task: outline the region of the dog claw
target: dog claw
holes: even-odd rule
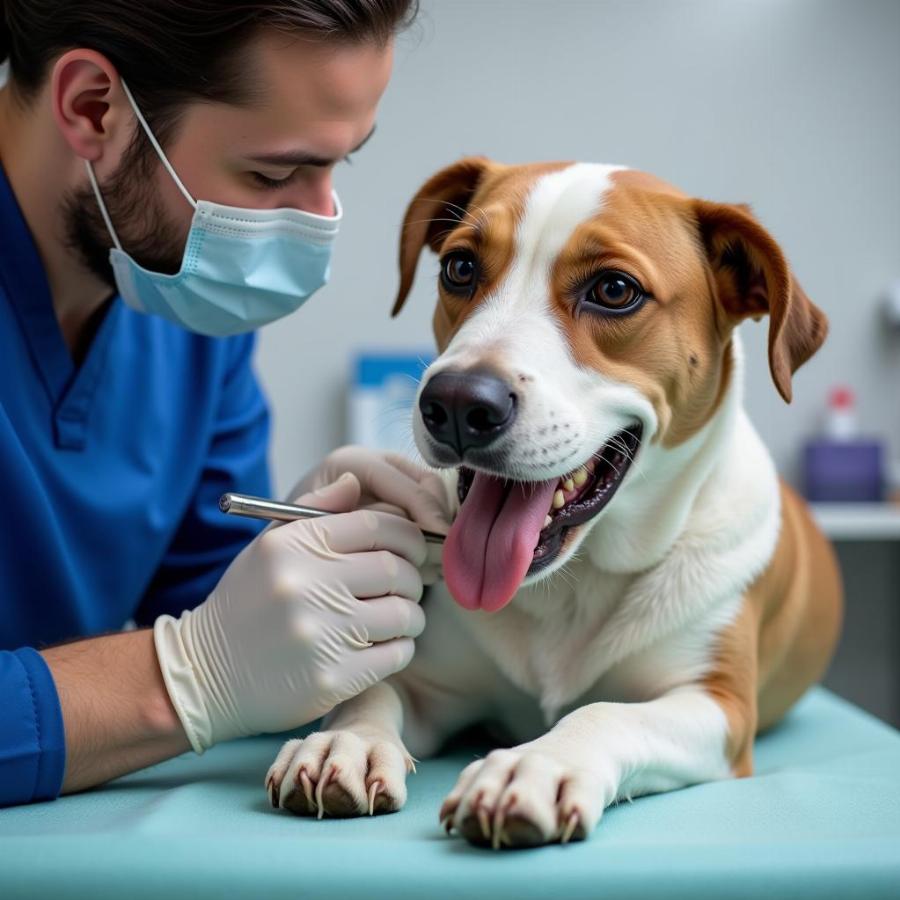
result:
[[[505,832],[506,816],[518,800],[515,796],[511,796],[503,806],[499,806],[494,816],[493,827],[493,839],[492,843],[493,849],[499,849],[502,843],[510,843],[506,838]]]
[[[274,808],[278,808],[280,804],[280,792],[275,788],[274,779],[271,775],[266,782],[266,789],[270,805]]]
[[[570,814],[565,824],[561,838],[561,843],[564,844],[568,843],[574,833],[579,821],[579,815],[577,810],[573,810]]]
[[[317,804],[313,794],[313,785],[305,769],[301,769],[299,773],[300,782],[305,796],[310,808],[316,808]]]
[[[317,818],[321,820],[324,816],[324,791],[327,786],[336,772],[333,766],[320,780],[316,788],[315,801],[317,808],[318,806]]]
[[[491,840],[491,832],[490,819],[486,809],[482,806],[478,806],[476,812],[483,838],[486,840]]]
[[[447,835],[452,834],[453,826],[452,815],[447,815],[441,819],[440,825],[445,831]]]
[[[378,793],[382,785],[380,781],[376,780],[370,785],[368,796],[368,812],[369,816],[374,816],[374,804]]]
[[[442,823],[446,820],[450,820],[452,821],[458,808],[458,803],[445,798],[439,813],[439,819]]]

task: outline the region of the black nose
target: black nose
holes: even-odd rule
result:
[[[419,408],[425,425],[434,439],[453,448],[461,458],[468,449],[486,447],[506,431],[514,421],[516,409],[516,396],[507,383],[494,374],[483,370],[462,372],[446,371],[437,374],[430,379],[420,395]]]

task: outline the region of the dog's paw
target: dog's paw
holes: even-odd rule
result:
[[[313,816],[351,817],[399,810],[406,801],[406,774],[414,769],[413,760],[398,742],[385,738],[363,737],[351,731],[326,731],[312,734],[305,738],[287,741],[266,775],[266,787],[272,807],[286,809],[298,815]]]
[[[603,810],[605,793],[603,780],[598,774],[571,766],[554,755],[535,748],[516,748],[492,751],[485,759],[474,761],[462,771],[456,785],[445,800],[440,813],[440,821],[449,833],[455,830],[472,843],[498,849],[504,847],[530,847],[550,843],[584,839],[593,830]]]

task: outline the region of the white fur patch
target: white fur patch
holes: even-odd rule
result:
[[[625,166],[584,163],[575,163],[567,168],[542,176],[531,190],[518,231],[517,250],[517,264],[530,268],[540,268],[544,275],[543,286],[546,290],[546,280],[551,266],[579,224],[597,215],[602,207],[603,197],[612,186],[610,177],[614,172],[624,170]]]

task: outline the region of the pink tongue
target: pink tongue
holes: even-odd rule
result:
[[[478,472],[445,542],[443,552],[443,573],[449,589],[455,600],[466,609],[483,609],[490,612],[499,610],[510,601],[521,584],[533,559],[533,554],[558,480],[525,484],[505,482],[501,479]]]

